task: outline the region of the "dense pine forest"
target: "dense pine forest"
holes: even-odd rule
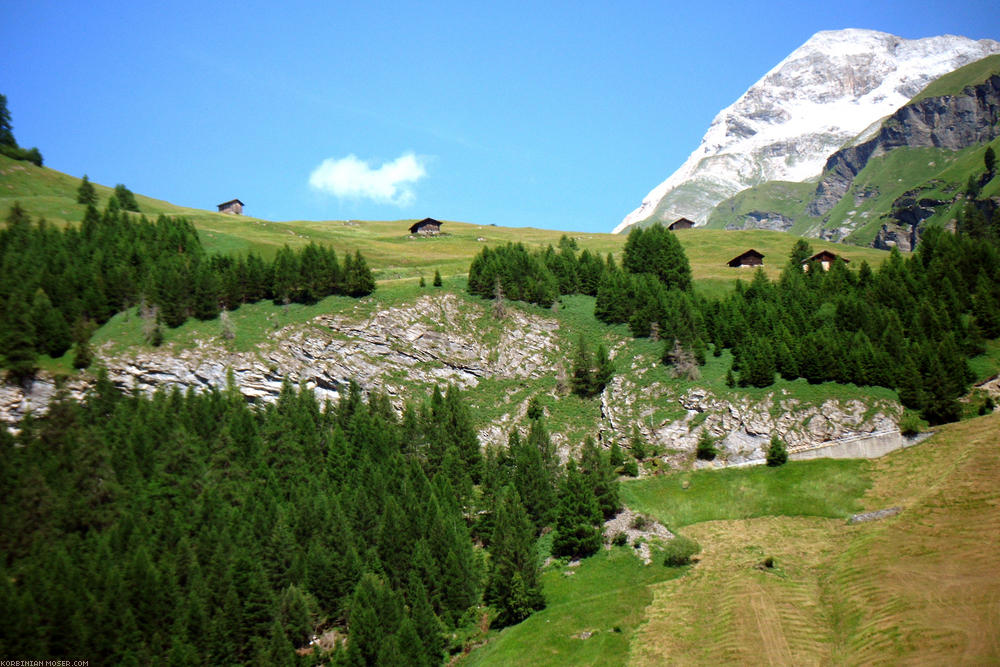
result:
[[[687,373],[709,353],[730,349],[734,356],[728,383],[759,387],[771,386],[777,377],[883,386],[897,390],[903,404],[933,424],[959,419],[959,401],[973,378],[966,361],[983,352],[983,341],[1000,335],[1000,227],[985,223],[977,206],[969,205],[955,235],[934,227],[925,231],[917,251],[906,259],[895,249],[878,270],[863,262],[855,269],[838,260],[825,272],[819,264],[806,262],[814,253],[806,240],[797,241],[778,280],[772,281],[759,269],[749,283],[739,281],[730,297],[710,301],[693,293],[690,266],[676,237],[660,225],[631,231],[619,267],[610,255],[603,262],[586,251],[578,254],[567,239],[556,249],[532,252],[518,244],[480,251],[470,267],[469,291],[480,296],[518,298],[548,306],[561,294],[596,294],[595,317],[610,324],[627,324],[634,336],[664,339],[663,361]]]
[[[437,664],[486,618],[495,628],[517,622],[543,606],[535,541],[544,528],[555,525],[557,555],[583,556],[599,549],[601,521],[618,510],[617,483],[610,459],[589,440],[579,461],[560,467],[539,410],[531,415],[524,437],[515,429],[508,449],[481,452],[468,409],[454,387],[407,406],[399,417],[383,394],[364,397],[353,383],[336,405],[320,405],[311,392],[286,385],[276,403],[260,409],[247,404],[237,390],[200,394],[161,391],[151,397],[121,394],[103,375],[82,405],[61,395],[45,417],[24,419],[16,436],[0,429],[0,514],[3,518],[0,645],[2,655],[79,656],[114,664],[197,663],[314,664],[321,659],[337,664]],[[298,658],[292,649],[306,646],[314,634],[332,630],[351,639],[327,654]]]
[[[4,332],[0,345],[6,368],[18,379],[28,378],[35,371],[37,354],[60,357],[76,343],[78,365],[89,365],[89,354],[83,354],[91,331],[117,312],[139,305],[149,323],[147,338],[155,346],[163,339],[159,326],[178,327],[190,317],[206,320],[244,304],[272,298],[278,303],[313,303],[332,293],[364,297],[375,289],[375,280],[361,252],[347,253],[340,262],[332,249],[312,243],[296,251],[284,246],[270,262],[253,253],[238,257],[206,254],[192,224],[181,218],[159,217],[155,222],[128,213],[113,196],[102,214],[89,205],[80,227],[55,228],[42,220],[35,222],[18,206],[13,206],[0,233],[0,329]]]

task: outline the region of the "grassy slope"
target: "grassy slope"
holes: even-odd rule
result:
[[[307,221],[275,222],[175,206],[169,203],[137,195],[142,212],[149,216],[162,214],[187,216],[200,232],[208,251],[240,253],[252,249],[269,256],[284,244],[298,246],[313,241],[331,245],[341,252],[360,249],[381,280],[414,278],[422,274],[429,280],[436,268],[444,275],[464,275],[473,256],[484,246],[519,241],[535,248],[556,243],[564,232],[529,228],[485,226],[459,222],[447,222],[444,227],[448,234],[435,238],[410,238],[406,230],[410,221]],[[776,232],[753,231],[730,233],[695,228],[677,233],[688,254],[695,280],[709,292],[727,288],[739,277],[745,277],[747,272],[725,266],[727,261],[749,247],[756,248],[768,256],[766,270],[775,277],[795,240],[793,236]],[[0,156],[0,211],[5,213],[16,200],[35,217],[41,216],[56,224],[78,223],[83,217],[84,207],[74,202],[79,180],[63,173]],[[582,248],[601,253],[619,253],[626,239],[623,235],[569,233]],[[861,249],[859,256],[874,264],[879,263],[885,254]],[[102,206],[111,192],[110,188],[96,185]],[[816,241],[816,248],[836,248],[834,244]]]
[[[698,540],[704,548],[701,561],[687,577],[657,585],[655,599],[646,611],[648,620],[631,644],[631,661],[637,664],[709,664],[725,662],[764,664],[889,663],[980,664],[1000,661],[1000,493],[995,482],[1000,476],[1000,451],[997,447],[1000,413],[947,426],[924,444],[869,463],[873,486],[862,500],[866,510],[902,506],[901,516],[849,527],[843,520],[809,517],[740,519],[736,517],[689,526],[684,532]],[[767,572],[754,567],[766,556],[774,557],[777,567]]]
[[[747,214],[754,211],[780,212],[790,218],[797,219],[805,215],[805,208],[815,189],[815,183],[801,183],[781,181],[770,181],[742,191],[719,203],[709,216],[706,226],[713,229],[723,229],[729,224],[741,225]]]
[[[959,94],[967,87],[981,83],[1000,71],[1000,54],[994,54],[969,64],[937,79],[926,86],[911,102],[916,102],[928,98]]]

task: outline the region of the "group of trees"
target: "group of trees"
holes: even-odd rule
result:
[[[486,298],[495,298],[498,284],[504,298],[549,306],[562,294],[582,294],[595,295],[605,270],[605,265],[600,256],[584,250],[578,254],[575,241],[563,236],[560,242],[558,251],[550,245],[546,249],[532,252],[520,243],[511,243],[497,248],[484,247],[474,258],[469,269],[468,288],[469,293]]]
[[[491,563],[484,599],[497,610],[497,625],[516,623],[544,605],[539,578],[538,555],[535,548],[536,539],[548,528],[553,528],[552,555],[559,557],[579,558],[596,553],[603,541],[603,522],[621,510],[614,460],[589,437],[583,443],[579,460],[571,458],[561,467],[545,425],[543,411],[539,408],[529,411],[528,431],[524,437],[517,429],[511,432],[506,448],[488,448],[484,460],[480,517],[473,529],[490,547]]]
[[[161,216],[154,222],[134,217],[111,205],[101,213],[89,205],[80,226],[59,229],[40,220],[34,224],[27,213],[15,203],[8,214],[6,227],[0,231],[0,331],[0,349],[6,366],[18,379],[31,375],[38,354],[60,357],[75,343],[83,346],[94,326],[103,323],[115,313],[144,303],[166,326],[177,327],[188,318],[213,319],[222,310],[265,299],[311,303],[331,294],[364,296],[376,288],[372,274],[360,252],[344,255],[342,264],[332,248],[310,244],[296,251],[284,246],[270,262],[253,253],[238,257],[206,254],[194,228],[187,220]]]
[[[0,154],[4,155],[13,159],[31,162],[37,166],[43,166],[43,157],[37,147],[26,149],[19,146],[14,136],[10,113],[7,107],[7,97],[0,93]]]
[[[904,405],[919,410],[931,424],[956,420],[959,415],[958,400],[973,378],[966,359],[982,352],[983,338],[1000,336],[1000,252],[995,244],[933,228],[926,230],[917,251],[905,260],[896,249],[875,272],[863,261],[856,273],[841,262],[834,262],[829,271],[802,271],[796,257],[811,250],[801,241],[778,281],[770,281],[760,270],[748,285],[741,283],[728,299],[707,304],[704,317],[715,349],[730,348],[734,353],[733,370],[743,385],[770,386],[776,373],[787,379],[804,378],[813,383],[829,381],[896,388]]]
[[[578,460],[561,467],[539,411],[533,412],[526,434],[513,430],[508,448],[492,448],[482,457],[467,405],[454,387],[406,406],[399,417],[383,394],[364,395],[353,383],[336,404],[321,406],[310,391],[285,384],[275,404],[258,408],[248,404],[235,388],[198,394],[163,390],[151,396],[121,394],[102,373],[83,403],[76,403],[60,390],[45,417],[25,417],[16,436],[0,429],[0,511],[6,527],[0,534],[0,604],[6,619],[0,626],[0,654],[43,657],[82,655],[115,664],[251,662],[294,665],[293,647],[304,647],[313,633],[336,627],[350,639],[328,658],[331,664],[441,664],[453,629],[479,623],[482,603],[493,607],[496,626],[516,623],[543,605],[536,540],[548,527],[555,526],[554,553],[574,557],[593,553],[601,544],[601,521],[619,510],[617,482],[609,457],[588,439]]]
[[[856,271],[836,261],[827,272],[816,266],[804,272],[801,263],[813,253],[805,239],[797,242],[779,279],[771,282],[760,269],[749,284],[739,281],[730,297],[712,302],[692,294],[690,266],[676,237],[660,225],[631,231],[618,267],[610,255],[604,262],[585,251],[579,257],[569,243],[533,254],[519,244],[480,252],[470,270],[470,291],[487,297],[495,294],[491,281],[500,281],[505,296],[545,303],[558,292],[592,286],[597,277],[595,316],[605,322],[628,324],[634,336],[664,339],[663,360],[689,376],[696,364],[704,364],[710,344],[717,356],[727,347],[733,354],[730,383],[761,387],[770,386],[777,377],[883,386],[896,389],[904,406],[918,410],[931,424],[958,419],[958,401],[973,378],[966,360],[982,351],[983,339],[1000,337],[1000,233],[982,221],[982,210],[972,202],[966,207],[956,235],[931,227],[924,232],[918,250],[906,260],[897,250],[875,271],[863,261]],[[583,346],[574,365],[573,388],[580,395],[591,395],[603,388]],[[536,274],[542,276],[544,299],[530,299]]]

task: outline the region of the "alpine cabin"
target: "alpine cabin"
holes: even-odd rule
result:
[[[436,235],[440,233],[441,222],[431,218],[426,218],[414,223],[408,228],[411,235]]]
[[[218,212],[228,214],[237,215],[241,215],[244,205],[244,203],[238,199],[234,199],[223,203],[218,204]]]
[[[668,226],[668,230],[673,231],[684,229],[689,229],[695,226],[695,223],[685,217],[681,217],[672,223]]]
[[[846,258],[838,255],[828,250],[822,250],[802,262],[803,270],[808,271],[809,267],[813,262],[817,262],[821,266],[824,271],[828,271],[834,262],[839,260],[846,263],[850,261]]]
[[[764,255],[753,249],[749,249],[727,262],[728,266],[735,268],[748,267],[753,267],[762,266]]]

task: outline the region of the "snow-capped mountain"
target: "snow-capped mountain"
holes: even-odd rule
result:
[[[700,144],[680,168],[648,194],[640,206],[624,218],[614,230],[615,234],[635,223],[650,219],[671,221],[682,216],[703,225],[712,209],[721,201],[750,186],[770,180],[805,181],[820,175],[827,157],[844,144],[898,109],[936,78],[973,61],[1000,51],[1000,43],[992,40],[976,40],[950,35],[911,40],[876,31],[850,29],[817,33],[765,75],[730,106],[718,113]]]

